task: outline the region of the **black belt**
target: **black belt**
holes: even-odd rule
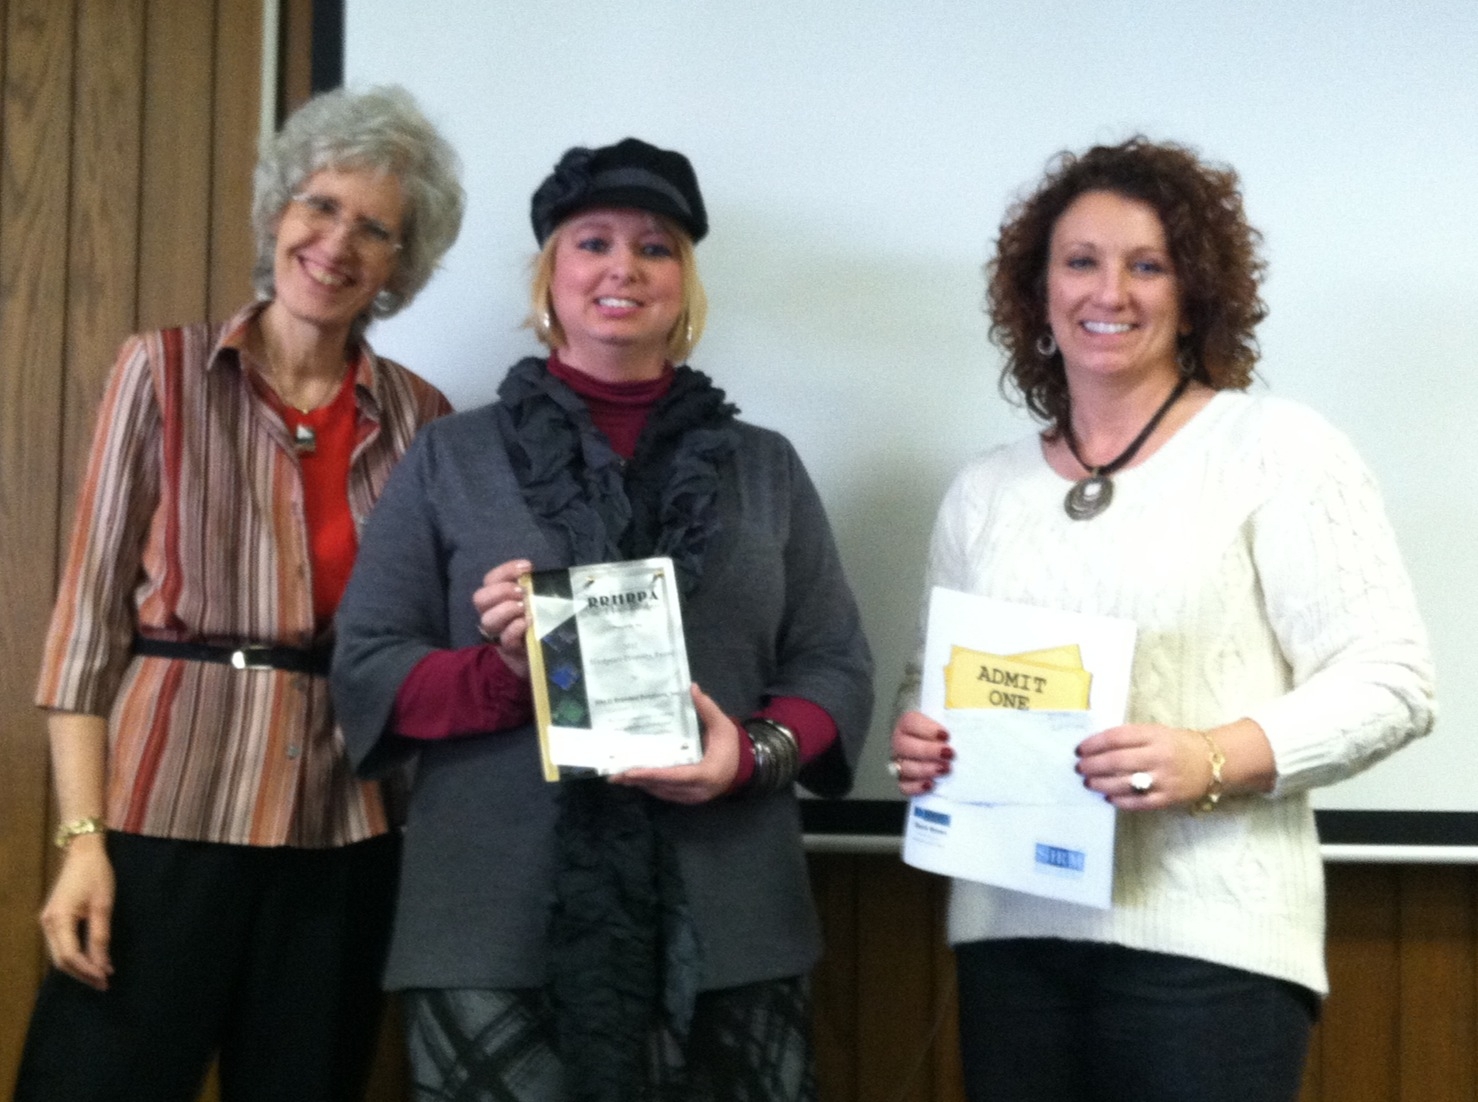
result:
[[[327,676],[332,656],[332,643],[310,648],[302,648],[280,645],[246,644],[235,646],[164,640],[135,635],[133,642],[133,653],[153,657],[212,662],[229,665],[238,670],[273,669]]]

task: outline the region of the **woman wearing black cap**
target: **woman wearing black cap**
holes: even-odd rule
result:
[[[800,844],[794,780],[825,796],[845,792],[870,713],[870,657],[820,502],[793,448],[778,434],[746,424],[707,377],[682,363],[701,335],[706,307],[692,252],[708,225],[696,179],[685,157],[629,138],[611,147],[569,150],[533,197],[532,222],[541,250],[534,269],[532,327],[551,354],[512,366],[493,405],[441,421],[417,440],[371,518],[340,616],[334,687],[351,755],[366,776],[418,758],[388,986],[405,991],[410,1055],[419,1098],[616,1099],[800,1099],[814,1097],[805,978],[821,948]],[[530,700],[519,575],[528,569],[670,555],[679,575],[688,653],[706,748],[699,764],[558,784],[543,782]]]

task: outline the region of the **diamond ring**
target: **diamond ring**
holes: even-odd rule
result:
[[[1134,793],[1141,795],[1149,793],[1154,786],[1154,778],[1152,774],[1146,771],[1138,771],[1130,775],[1129,784]]]

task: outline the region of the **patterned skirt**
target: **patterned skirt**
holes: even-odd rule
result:
[[[813,1102],[816,1097],[808,983],[803,976],[699,993],[686,1044],[654,1031],[647,1048],[646,1080],[629,1099],[600,1100],[608,1102]],[[415,1102],[577,1102],[567,1093],[564,1070],[558,1054],[553,1012],[543,990],[421,989],[402,993]]]

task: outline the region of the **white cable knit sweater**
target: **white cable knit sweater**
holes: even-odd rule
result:
[[[1139,625],[1129,720],[1205,729],[1246,716],[1260,723],[1274,750],[1279,780],[1271,796],[1226,797],[1214,813],[1197,817],[1183,811],[1119,814],[1113,908],[1107,912],[961,881],[954,883],[949,924],[951,943],[988,938],[1047,937],[1102,941],[1204,959],[1290,980],[1325,993],[1323,871],[1307,789],[1349,776],[1429,730],[1433,721],[1433,671],[1424,629],[1376,487],[1348,440],[1316,414],[1284,399],[1223,391],[1143,464],[1114,476],[1115,498],[1106,512],[1089,521],[1071,521],[1061,506],[1069,484],[1046,464],[1036,436],[991,451],[962,470],[941,505],[932,540],[927,584],[1055,608],[1126,617]],[[918,703],[906,685],[905,706]]]

